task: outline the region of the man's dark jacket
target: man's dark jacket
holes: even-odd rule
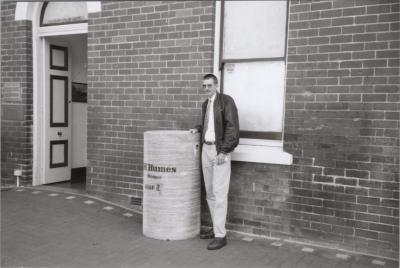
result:
[[[214,101],[214,121],[216,144],[217,153],[229,153],[233,151],[239,142],[239,137],[240,131],[239,127],[238,112],[234,100],[230,96],[216,92],[216,97]],[[208,98],[202,105],[202,126],[195,127],[202,133],[201,140],[204,141],[205,132],[201,130],[203,129],[206,111],[207,110]]]

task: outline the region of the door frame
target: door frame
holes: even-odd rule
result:
[[[43,3],[35,3],[28,3],[26,9],[30,9],[31,15],[27,19],[32,20],[32,43],[33,99],[33,115],[32,138],[33,148],[32,171],[32,185],[34,186],[44,184],[45,166],[47,164],[45,160],[45,151],[46,147],[44,134],[46,125],[44,121],[45,117],[45,110],[44,105],[46,97],[43,90],[44,80],[46,77],[46,71],[44,59],[45,45],[44,38],[51,36],[59,36],[75,34],[88,34],[88,23],[69,24],[53,26],[40,27],[40,15]],[[98,2],[88,2],[88,13],[92,13],[101,11],[101,4]],[[18,15],[19,10],[17,5],[16,14],[16,18],[21,19],[21,15]],[[94,4],[96,4],[97,8],[93,8]]]

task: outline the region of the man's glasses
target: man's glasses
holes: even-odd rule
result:
[[[204,84],[201,86],[205,89],[208,88],[212,88],[213,84]]]

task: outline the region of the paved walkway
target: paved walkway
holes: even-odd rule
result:
[[[342,252],[290,243],[261,239],[254,239],[233,234],[229,236],[228,246],[218,251],[207,251],[206,247],[209,240],[192,239],[184,241],[161,241],[143,237],[140,216],[132,212],[86,196],[40,188],[12,188],[1,192],[1,267],[13,267],[17,266],[32,267],[147,267],[151,268],[164,267],[228,267],[309,268],[313,267],[324,268],[337,267],[341,268],[398,267],[398,264],[392,261],[357,255],[348,255]]]

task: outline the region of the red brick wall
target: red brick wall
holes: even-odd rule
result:
[[[211,1],[134,1],[102,3],[102,12],[91,16],[89,22],[88,47],[88,82],[88,174],[87,187],[91,193],[129,205],[131,197],[142,198],[143,131],[158,129],[187,129],[199,122],[200,112],[200,89],[202,74],[212,71],[213,29],[213,5]]]
[[[23,170],[22,183],[27,184],[32,182],[32,115],[32,34],[30,21],[15,21],[15,9],[16,3],[11,1],[2,1],[1,4],[1,185],[14,185],[16,181],[13,175],[14,168]]]
[[[291,170],[289,205],[296,214],[291,223],[304,236],[319,240],[335,241],[339,246],[356,250],[391,256],[398,256],[399,156],[399,1],[382,1],[352,0],[312,2],[311,1],[290,1],[288,44],[287,84],[285,127],[285,147],[293,154],[295,162]]]
[[[398,3],[383,1],[335,1],[315,2],[294,0],[290,2],[284,149],[293,154],[294,162],[291,166],[233,162],[227,227],[231,230],[335,246],[345,249],[397,258],[398,244],[398,81],[399,56],[398,51]],[[211,2],[148,2],[102,3],[103,12],[91,16],[89,23],[88,170],[88,188],[91,193],[119,202],[129,204],[142,196],[142,173],[143,131],[150,129],[187,129],[199,121],[200,105],[199,87],[203,73],[211,71],[213,56],[213,8]],[[205,212],[202,223],[210,224]],[[203,212],[207,211],[203,201]]]

